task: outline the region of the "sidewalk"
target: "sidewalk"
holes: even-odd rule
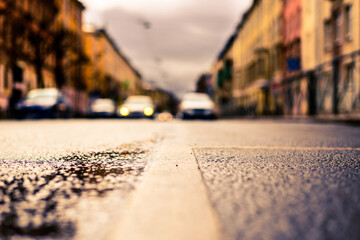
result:
[[[360,126],[360,113],[357,113],[353,114],[340,114],[336,115],[332,114],[323,115],[307,116],[309,115],[289,116],[235,116],[231,116],[221,117],[224,119],[248,120],[271,120],[275,121],[277,120],[284,121],[282,120],[297,121],[303,121],[307,122],[307,121],[327,123],[339,123],[348,124],[356,126]]]
[[[360,114],[358,113],[354,114],[347,114],[329,115],[322,115],[311,117],[309,118],[312,119],[322,122],[336,122],[360,126]]]

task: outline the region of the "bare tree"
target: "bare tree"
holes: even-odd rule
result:
[[[16,2],[11,0],[3,0],[3,7],[0,12],[0,16],[2,19],[1,33],[2,43],[1,47],[5,54],[7,58],[7,65],[11,72],[14,82],[22,82],[22,77],[18,74],[19,70],[17,63],[20,58],[26,55],[23,47],[26,41],[27,37],[27,32],[28,30],[26,26],[30,16],[26,16],[18,14],[16,10]]]
[[[36,26],[30,30],[27,39],[31,47],[30,56],[30,62],[34,65],[37,81],[37,86],[41,88],[44,87],[44,83],[43,70],[46,65],[46,61],[52,53],[52,46],[55,39],[54,37],[53,30],[56,19],[56,16],[59,10],[55,4],[54,0],[37,0],[38,4],[42,4],[45,9],[46,6],[46,11],[43,12],[41,17],[35,16],[30,16],[31,20],[32,26]]]
[[[89,61],[79,44],[78,36],[74,33],[67,29],[61,26],[54,30],[53,34],[54,38],[52,48],[55,58],[55,68],[54,66],[55,80],[58,88],[63,87],[66,83],[66,73],[70,71],[69,67],[77,67],[81,66]],[[79,83],[74,84],[81,89],[85,87],[81,77],[75,80]]]
[[[12,0],[2,0],[1,3],[0,15],[1,23],[0,29],[1,43],[1,49],[6,58],[6,69],[9,69],[11,73],[13,81],[11,95],[9,101],[9,105],[8,109],[11,117],[15,117],[14,113],[17,102],[21,99],[22,95],[21,90],[17,89],[15,83],[23,81],[22,70],[18,65],[18,61],[26,56],[26,52],[24,48],[25,43],[28,35],[27,23],[29,19],[29,16],[20,14],[19,13],[16,8],[16,1]]]

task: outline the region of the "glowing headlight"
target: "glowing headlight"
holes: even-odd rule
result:
[[[144,110],[144,114],[147,116],[151,116],[154,112],[153,108],[149,107],[146,107]]]
[[[129,109],[125,107],[121,107],[119,112],[121,112],[119,113],[123,116],[128,116],[130,113]]]

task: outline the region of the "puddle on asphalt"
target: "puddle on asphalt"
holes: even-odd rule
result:
[[[43,238],[73,238],[76,234],[77,228],[76,207],[78,202],[93,198],[106,198],[108,193],[117,190],[126,193],[134,189],[134,185],[142,174],[146,165],[145,159],[146,151],[136,148],[131,150],[95,152],[64,157],[56,160],[37,162],[39,161],[12,161],[0,160],[1,167],[0,172],[0,238],[8,239],[14,236],[20,237]]]

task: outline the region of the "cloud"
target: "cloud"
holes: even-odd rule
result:
[[[212,63],[227,39],[234,30],[236,25],[240,19],[242,13],[251,1],[226,0],[222,1],[214,0],[199,0],[195,1],[185,1],[176,8],[166,11],[153,8],[144,9],[140,8],[125,9],[118,6],[101,11],[101,17],[111,35],[125,54],[130,58],[135,67],[139,69],[145,79],[155,81],[158,85],[179,95],[195,88],[195,81],[200,72],[209,70]],[[144,22],[150,22],[150,29],[144,28]]]

